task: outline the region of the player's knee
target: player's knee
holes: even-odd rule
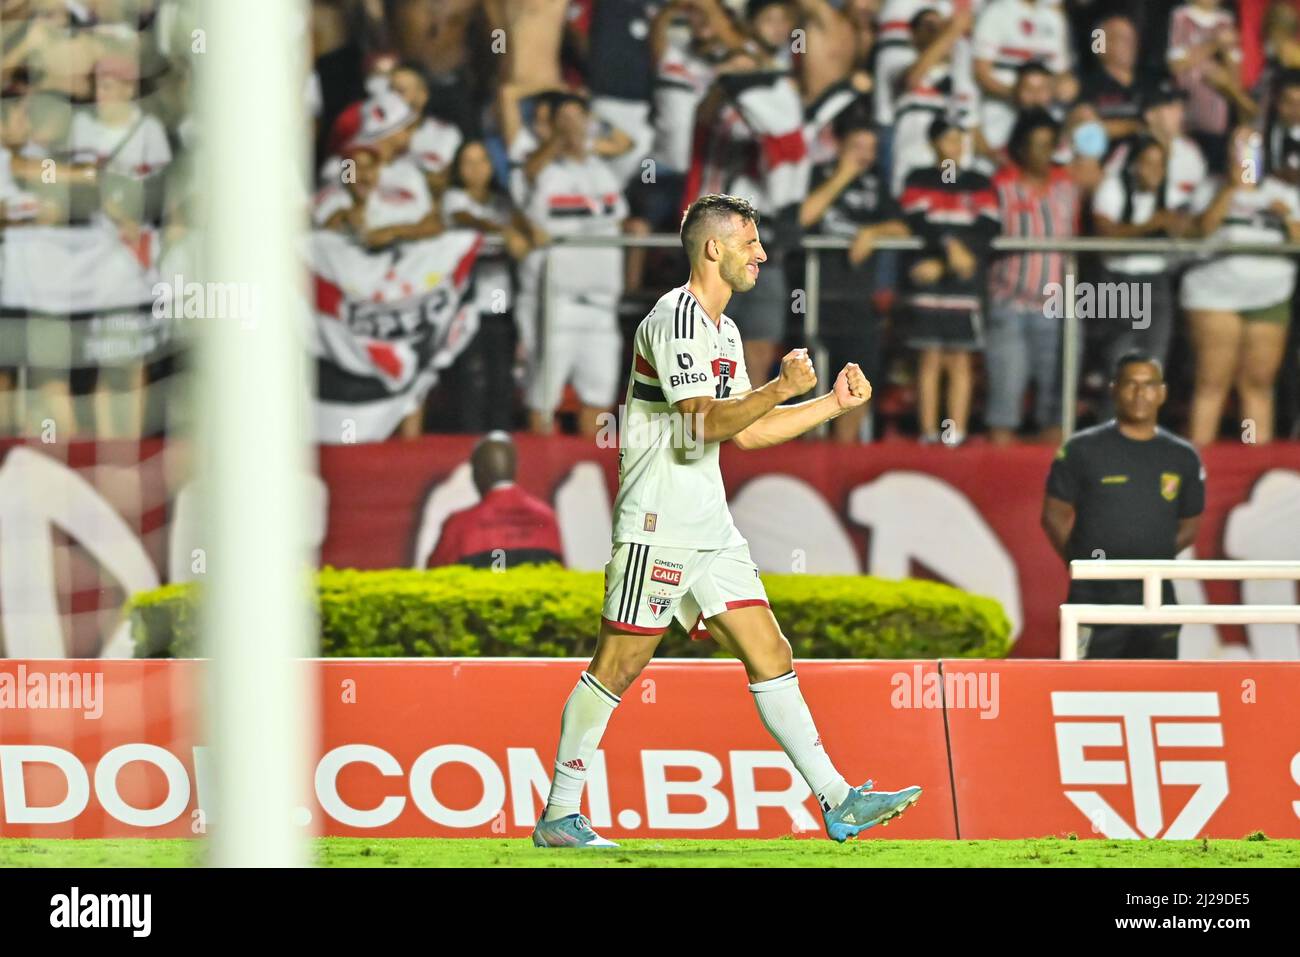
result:
[[[613,694],[620,696],[633,684],[647,663],[639,657],[629,656],[618,656],[595,665],[591,668],[592,675]]]

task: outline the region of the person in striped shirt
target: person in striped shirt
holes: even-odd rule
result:
[[[988,385],[986,416],[992,442],[999,445],[1011,444],[1021,423],[1023,396],[1031,379],[1036,385],[1035,419],[1043,441],[1059,445],[1061,404],[1059,389],[1061,320],[1045,307],[1050,284],[1064,284],[1064,255],[1056,252],[1022,252],[997,259],[990,274],[989,297],[991,304],[986,346]],[[1076,236],[1081,194],[1068,169],[1051,163],[1060,128],[1045,110],[1023,112],[1013,129],[1007,150],[1012,160],[993,177],[1004,236],[1048,239]]]
[[[1240,75],[1242,53],[1233,15],[1216,0],[1193,0],[1174,9],[1170,19],[1167,61],[1170,72],[1189,98],[1187,114],[1188,130],[1197,141],[1214,171],[1222,171],[1228,134],[1234,122],[1251,122],[1258,112],[1256,104],[1243,90]]]
[[[989,179],[975,171],[959,169],[964,143],[962,130],[939,116],[930,125],[929,136],[938,163],[909,174],[900,203],[910,232],[924,240],[924,249],[913,257],[906,271],[909,286],[907,343],[920,352],[918,382],[919,406],[923,443],[940,442],[940,377],[947,375],[946,409],[950,417],[941,439],[948,446],[960,445],[967,434],[971,394],[971,353],[980,347],[980,282],[991,239],[999,230],[998,203]]]

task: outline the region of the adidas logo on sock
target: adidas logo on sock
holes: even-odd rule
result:
[[[586,771],[584,763],[579,757],[561,764],[564,767],[575,771],[584,772]]]

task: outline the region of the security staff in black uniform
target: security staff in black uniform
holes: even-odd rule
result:
[[[1076,559],[1171,559],[1194,541],[1204,505],[1204,469],[1194,446],[1157,426],[1157,414],[1167,395],[1160,362],[1150,355],[1129,353],[1118,360],[1110,390],[1118,418],[1075,434],[1057,453],[1048,478],[1041,523],[1055,549],[1067,563]],[[1179,626],[1098,625],[1085,630],[1080,658],[1176,658]],[[1141,581],[1071,581],[1069,603],[1108,604],[1143,604]],[[1162,604],[1175,604],[1172,583],[1164,581]]]

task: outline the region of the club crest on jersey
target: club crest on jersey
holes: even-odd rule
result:
[[[1181,476],[1176,473],[1165,472],[1160,474],[1160,488],[1162,497],[1169,501],[1174,501],[1177,497],[1180,488],[1181,480]]]
[[[651,580],[655,582],[659,582],[672,585],[680,585],[682,577],[682,570],[666,567],[656,560],[651,571]]]
[[[647,599],[651,615],[653,619],[658,620],[662,613],[671,606],[672,602],[671,598],[664,596],[651,595]]]
[[[712,367],[713,375],[719,380],[715,392],[715,397],[724,398],[728,396],[730,391],[730,382],[735,374],[737,365],[735,360],[726,358],[717,358],[712,360]]]

